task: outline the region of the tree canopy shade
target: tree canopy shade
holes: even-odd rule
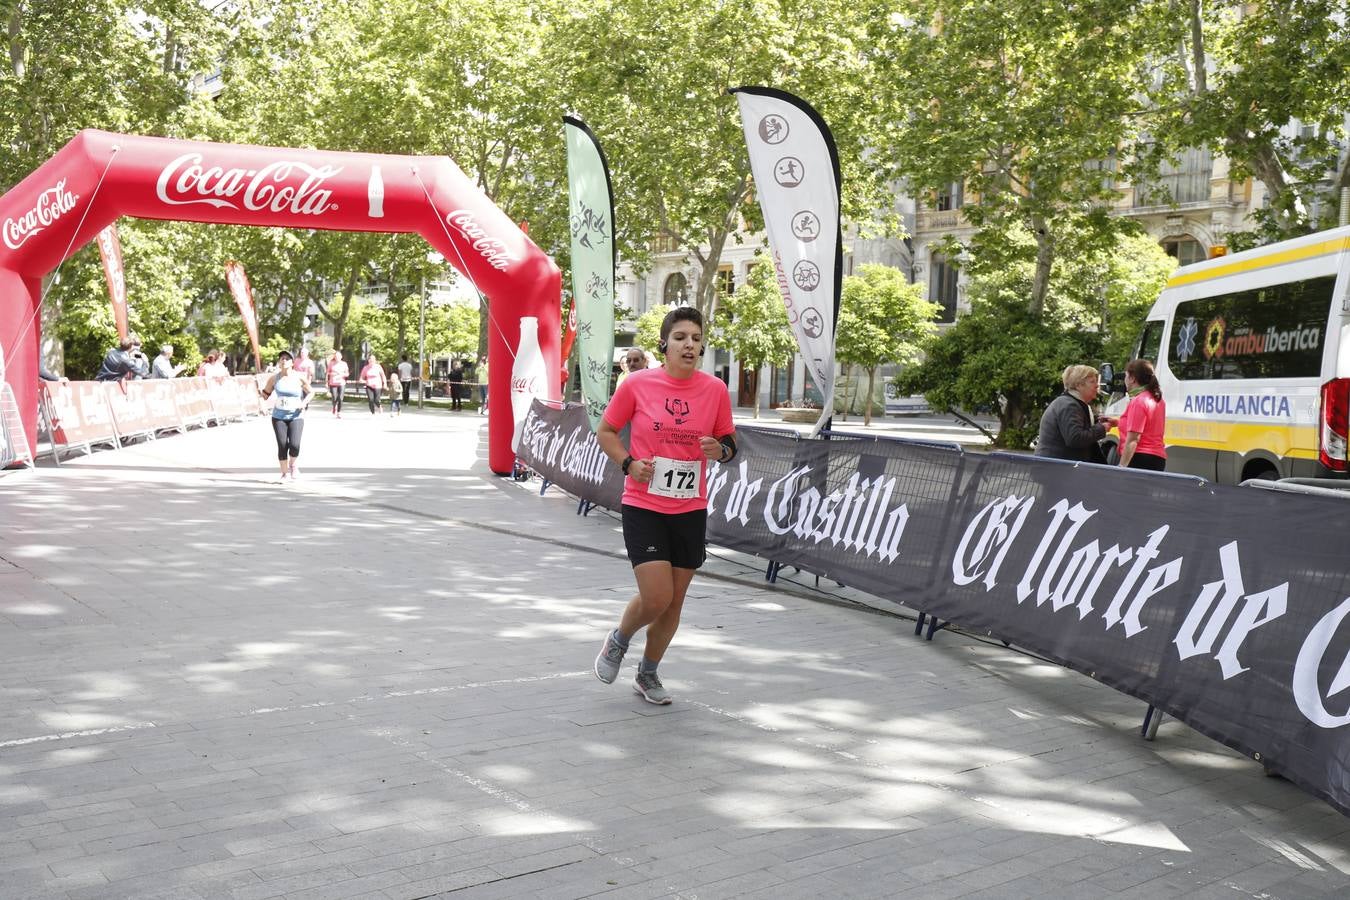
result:
[[[1071,363],[1096,364],[1105,360],[1122,367],[1140,331],[1145,314],[1161,290],[1176,262],[1145,234],[1127,234],[1108,249],[1089,254],[1064,254],[1053,272],[1045,311],[1037,316],[1026,305],[1034,263],[1028,259],[1012,266],[980,265],[972,273],[968,289],[972,310],[927,346],[923,363],[902,373],[898,380],[902,391],[924,394],[934,408],[988,409],[1000,417],[997,447],[1026,448],[1035,436],[1041,411],[1061,391],[1060,372]],[[1012,235],[1024,244],[1034,243],[1030,235]]]
[[[868,375],[867,401],[864,405],[865,424],[870,425],[877,367],[886,363],[909,364],[918,359],[923,349],[937,329],[935,321],[941,312],[940,304],[926,301],[922,285],[908,284],[903,274],[896,268],[868,263],[860,268],[860,274],[844,279],[836,335],[837,356],[841,363],[860,366]]]
[[[877,153],[918,192],[936,191],[954,182],[964,182],[968,202],[961,211],[992,246],[1008,231],[1019,228],[1034,236],[1034,270],[1027,302],[1034,316],[1042,312],[1061,233],[1069,227],[1109,245],[1120,224],[1106,212],[1118,195],[1110,178],[1102,176],[1120,148],[1137,139],[1139,104],[1136,93],[1154,46],[1139,23],[1148,6],[1138,0],[1095,0],[1085,3],[1054,0],[918,0],[904,7],[911,27],[898,27],[893,20],[873,24],[883,106],[897,114]]]
[[[745,370],[757,371],[766,364],[784,366],[790,363],[797,348],[797,343],[791,331],[783,298],[773,264],[758,254],[746,281],[719,304],[709,341],[725,347],[735,355]],[[754,401],[754,417],[759,418],[760,396],[756,390]]]
[[[1350,104],[1350,2],[1342,0],[1289,0],[1255,3],[1232,0],[1155,4],[1160,9],[1150,19],[1160,39],[1156,74],[1145,119],[1153,140],[1144,162],[1153,163],[1191,147],[1211,147],[1231,160],[1233,178],[1254,177],[1263,184],[1270,202],[1253,212],[1256,227],[1233,242],[1240,247],[1283,239],[1334,225],[1339,211],[1339,188],[1350,186],[1350,153],[1346,152],[1346,117]]]
[[[673,240],[692,257],[700,274],[693,287],[695,304],[711,323],[718,302],[717,273],[722,251],[745,221],[754,228],[758,221],[747,153],[735,102],[726,89],[745,84],[771,85],[807,97],[831,126],[840,150],[846,216],[869,223],[877,209],[889,208],[889,187],[867,151],[875,109],[864,19],[856,3],[822,0],[809,6],[762,0],[734,3],[691,3],[686,0],[604,0],[577,6],[560,21],[549,46],[549,69],[557,72],[570,106],[589,124],[604,144],[612,169],[621,256],[641,266],[650,258],[652,240]]]

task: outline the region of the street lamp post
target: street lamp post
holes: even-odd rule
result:
[[[419,410],[423,408],[427,391],[424,380],[426,372],[425,319],[427,297],[427,286],[425,273],[422,280],[420,311],[419,320],[419,360],[418,383],[419,394],[418,403]],[[442,266],[445,262],[445,257],[437,251],[431,250],[426,255],[426,259],[429,264],[435,266]]]

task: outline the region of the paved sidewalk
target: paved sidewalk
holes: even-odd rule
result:
[[[695,583],[663,673],[676,703],[651,707],[631,691],[632,660],[615,686],[597,683],[590,662],[632,588],[615,519],[598,511],[582,519],[566,496],[493,476],[486,471],[483,418],[434,413],[375,418],[355,409],[340,422],[315,409],[306,427],[301,484],[275,484],[271,431],[261,420],[193,433],[0,478],[0,898],[467,898],[1258,897],[1332,897],[1350,893],[1350,820],[1175,721],[1150,744],[1136,737],[1142,705],[1076,674],[955,633],[917,641],[910,620],[848,605],[849,591],[813,597],[812,584],[765,587],[759,562],[721,551]]]

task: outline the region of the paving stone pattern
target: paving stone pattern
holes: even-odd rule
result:
[[[1350,819],[1174,721],[1151,744],[1136,736],[1142,705],[1089,680],[1004,647],[944,631],[931,644],[913,638],[912,613],[836,589],[817,592],[812,578],[767,587],[758,560],[719,550],[694,585],[662,675],[677,699],[669,708],[647,705],[630,689],[641,637],[616,685],[602,686],[589,671],[600,641],[633,590],[616,519],[600,511],[581,518],[568,497],[486,471],[483,418],[444,414],[371,417],[355,407],[340,422],[315,409],[306,428],[300,484],[276,483],[270,429],[262,420],[210,429],[0,477],[0,898],[571,898],[864,898],[1329,897],[1350,895]]]

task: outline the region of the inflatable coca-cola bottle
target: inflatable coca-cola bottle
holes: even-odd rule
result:
[[[511,373],[511,397],[514,426],[511,446],[514,453],[518,451],[526,417],[535,397],[547,398],[546,368],[538,338],[538,318],[530,316],[520,318],[521,335]]]

